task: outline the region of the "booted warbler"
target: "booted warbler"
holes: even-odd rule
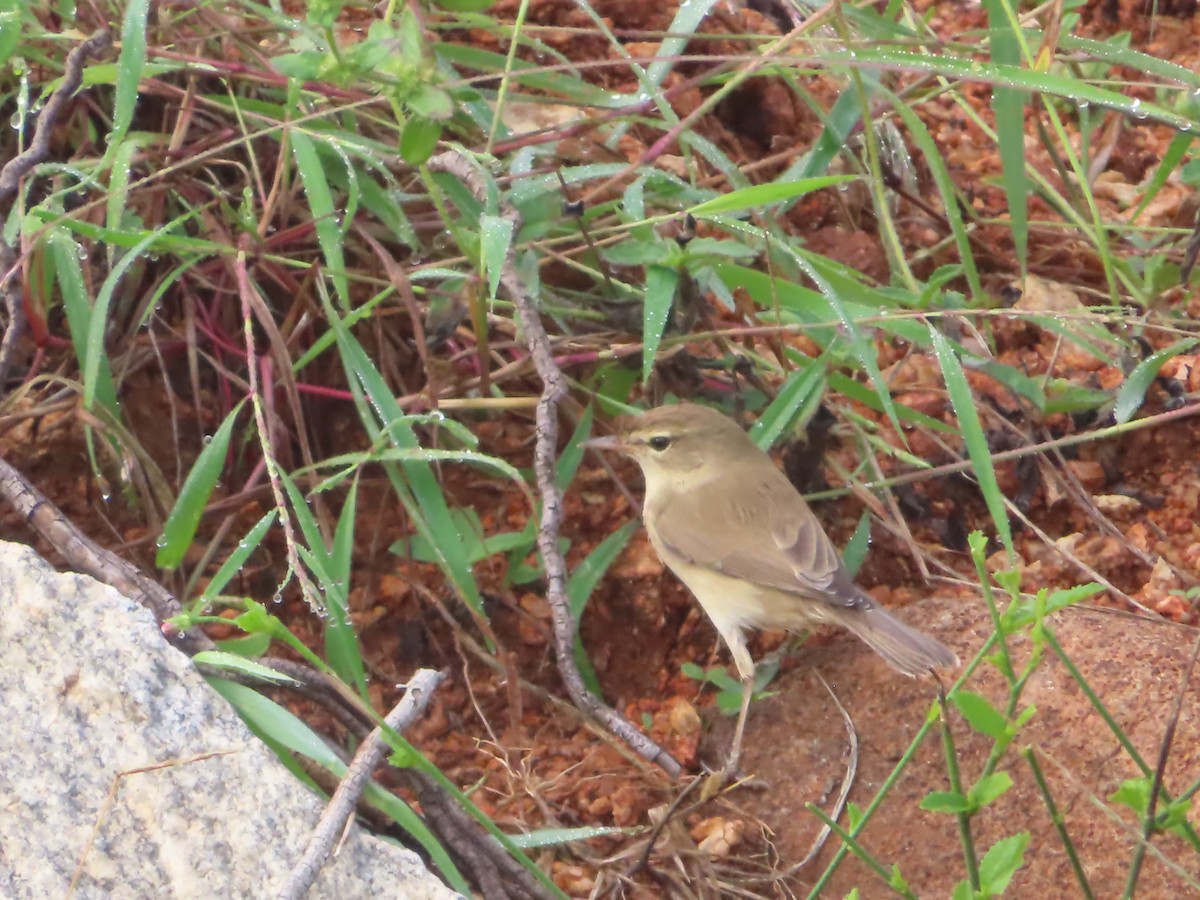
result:
[[[772,461],[733,420],[710,408],[687,402],[655,409],[620,422],[616,434],[586,442],[589,447],[619,450],[637,461],[645,476],[644,520],[651,541],[661,559],[693,593],[730,650],[743,683],[742,705],[726,771],[736,770],[753,683],[754,663],[746,647],[745,628],[797,630],[809,624],[836,624],[851,630],[900,672],[914,677],[936,667],[958,665],[957,657],[941,643],[895,619],[852,583],[835,547],[802,497]]]

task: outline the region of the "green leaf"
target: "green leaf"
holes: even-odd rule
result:
[[[1006,633],[1011,634],[1033,622],[1037,617],[1043,588],[1037,599],[1022,599],[1014,602],[1003,612],[1002,623]],[[1082,601],[1105,590],[1100,584],[1090,583],[1072,588],[1056,591],[1048,595],[1044,601],[1044,614],[1049,614]]]
[[[919,804],[920,808],[928,811],[950,813],[965,813],[971,809],[971,805],[967,797],[958,792],[947,792],[935,791],[926,795]]]
[[[573,480],[586,450],[581,445],[590,435],[594,418],[594,408],[589,404],[584,410],[571,436],[563,450],[560,454],[555,469],[555,482],[559,489],[565,491]]]
[[[864,561],[869,548],[872,523],[870,511],[865,509],[854,532],[844,549],[842,555],[845,568],[851,579],[856,576]]]
[[[604,539],[579,565],[570,576],[567,587],[570,608],[577,627],[588,599],[596,586],[613,563],[617,559],[641,524],[639,520],[635,519],[627,523]]]
[[[1115,401],[1114,416],[1117,423],[1122,424],[1130,420],[1143,403],[1147,391],[1166,361],[1190,349],[1200,342],[1194,338],[1188,338],[1177,342],[1152,354],[1142,361],[1132,370],[1119,389]]]
[[[850,85],[840,94],[830,110],[823,116],[824,127],[814,146],[781,176],[780,181],[814,177],[825,171],[836,156],[842,152],[851,134],[862,118],[860,96],[854,85]],[[865,82],[878,81],[878,76],[866,70],[859,70]]]
[[[755,209],[774,203],[793,199],[814,191],[856,180],[859,176],[849,175],[822,175],[793,181],[768,183],[732,191],[692,207],[689,211],[696,219],[748,209]]]
[[[815,411],[823,396],[826,386],[824,358],[815,360],[791,372],[776,396],[749,431],[750,436],[761,449],[768,449],[797,422],[806,419]]]
[[[95,377],[89,382],[85,380],[84,389],[104,408],[110,411],[114,418],[119,418],[119,409],[114,381],[108,359],[101,346],[92,350],[90,343],[98,333],[102,344],[104,327],[92,328],[93,306],[87,290],[80,259],[80,247],[67,229],[55,227],[48,232],[48,239],[54,264],[52,269],[60,289],[72,344],[81,369],[87,369],[90,360],[94,360]]]
[[[432,466],[415,458],[412,462],[384,465],[384,469],[396,494],[401,500],[419,535],[425,539],[436,555],[438,564],[465,601],[479,614],[483,615],[483,602],[445,497]],[[322,301],[330,327],[334,330],[350,389],[354,393],[357,409],[373,443],[386,437],[392,445],[401,449],[414,449],[420,446],[409,422],[391,390],[366,352],[324,295]]]
[[[1137,222],[1148,205],[1153,201],[1172,173],[1178,171],[1188,149],[1195,138],[1191,135],[1180,133],[1174,136],[1167,150],[1159,161],[1154,175],[1147,181],[1143,182],[1142,198],[1137,207],[1129,216],[1128,222]]]
[[[976,403],[959,360],[947,340],[937,329],[930,325],[929,332],[972,464],[974,473],[1001,540],[1011,560],[1015,555],[1011,530],[1003,495],[997,481],[990,450],[979,416]]]
[[[980,863],[979,870],[981,887],[987,897],[1000,895],[1007,889],[1012,878],[1018,869],[1023,865],[1025,851],[1032,837],[1028,831],[999,840],[989,849]]]
[[[289,676],[276,670],[236,654],[220,651],[202,651],[194,655],[193,661],[251,676],[257,679],[280,684],[297,684],[296,680]]]
[[[951,230],[968,284],[971,297],[978,298],[984,295],[983,289],[975,262],[967,228],[959,204],[959,197],[956,185],[949,172],[945,161],[932,136],[914,108],[897,97],[892,107],[901,118],[928,167],[941,196],[944,214]]]
[[[498,0],[435,0],[435,6],[457,13],[464,13],[481,12],[495,4]]]
[[[688,678],[698,681],[705,681],[705,672],[702,667],[692,662],[683,662],[680,667],[681,674]]]
[[[242,406],[241,402],[227,416],[210,440],[203,447],[186,479],[157,544],[156,566],[166,569],[173,569],[179,565],[193,540],[205,508],[224,468],[234,425]]]
[[[574,654],[586,686],[597,696],[602,696],[601,684],[583,646],[578,630],[584,609],[595,587],[625,547],[631,537],[640,526],[640,520],[633,519],[603,540],[570,575],[567,587],[569,605],[577,632],[574,639]]]
[[[1181,836],[1186,837],[1186,830],[1189,826],[1189,817],[1193,804],[1193,797],[1186,798],[1172,802],[1159,812],[1155,819],[1154,825],[1156,829],[1173,831]]]
[[[968,691],[962,691],[952,695],[951,700],[971,727],[978,732],[997,740],[1004,736],[1008,726],[1004,715],[980,694]]]
[[[1110,802],[1119,803],[1128,807],[1140,816],[1145,816],[1147,811],[1150,792],[1151,782],[1147,776],[1127,780],[1113,793],[1108,798]]]
[[[122,23],[120,56],[118,62],[118,75],[113,106],[112,128],[109,137],[108,152],[113,152],[124,137],[132,122],[139,94],[139,87],[147,57],[146,25],[150,5],[149,0],[129,0]]]
[[[334,535],[332,549],[328,552],[320,542],[310,543],[310,549],[316,554],[324,557],[328,580],[322,582],[321,587],[327,603],[327,615],[324,619],[324,644],[327,661],[340,678],[357,689],[361,697],[369,702],[365,665],[357,634],[350,616],[348,594],[351,577],[357,504],[357,492],[359,481],[355,479],[344,501]]]
[[[864,820],[864,809],[855,803],[851,802],[847,804],[847,821],[850,827],[851,832],[857,833],[861,824]]]
[[[270,647],[270,635],[257,634],[259,635],[247,635],[216,641],[217,648],[222,651],[250,659],[254,659],[263,656]]]
[[[995,84],[992,88],[992,105],[995,118],[998,147],[1002,168],[1002,180],[1008,204],[1009,219],[1017,257],[1023,272],[1026,264],[1028,231],[1027,199],[1030,193],[1029,181],[1025,171],[1025,133],[1024,116],[1025,96],[1020,90]],[[1020,37],[1016,30],[1015,0],[982,0],[988,15],[991,54],[994,62],[1015,67],[1020,65],[1022,59]]]
[[[480,217],[480,244],[482,268],[488,283],[489,296],[495,298],[504,264],[511,247],[513,236],[513,221],[506,217],[485,214]]]
[[[202,595],[205,600],[210,600],[219,594],[233,577],[239,572],[246,561],[259,546],[276,519],[277,509],[273,508],[264,515],[238,544],[234,550],[218,570],[206,587]]]
[[[406,102],[413,113],[424,118],[438,122],[442,122],[450,118],[454,112],[454,102],[450,96],[444,89],[428,84],[423,84],[418,86],[416,90],[406,98]]]
[[[1013,783],[1010,775],[1006,772],[994,772],[989,775],[981,778],[971,790],[971,797],[973,809],[977,809],[985,806],[997,799],[1009,790]]]
[[[25,4],[16,0],[0,0],[0,66],[7,66],[9,60],[19,44],[21,39],[24,22],[21,11]]]
[[[293,127],[288,132],[292,150],[312,216],[318,240],[343,311],[349,310],[351,301],[344,254],[341,205],[335,204],[332,191],[325,173],[326,166],[317,150],[316,141],[309,133]]]
[[[1053,612],[1081,602],[1086,599],[1104,591],[1105,587],[1095,582],[1064,589],[1060,589],[1050,594],[1047,600],[1047,612]]]
[[[253,689],[224,679],[209,678],[210,685],[229,702],[255,733],[264,736],[274,743],[294,752],[302,754],[323,765],[342,762],[325,742],[319,737],[301,720],[293,714]]]
[[[405,125],[400,140],[399,148],[402,158],[410,165],[423,165],[433,154],[441,135],[442,125],[437,121],[414,114]]]
[[[643,381],[648,380],[654,365],[655,359],[673,304],[680,275],[677,270],[659,265],[653,265],[646,268],[643,334]]]
[[[666,263],[678,252],[662,240],[656,238],[644,239],[634,236],[604,250],[602,255],[607,263],[619,266],[643,266]]]

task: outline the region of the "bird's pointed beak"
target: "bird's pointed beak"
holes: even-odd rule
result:
[[[581,442],[580,446],[588,449],[605,450],[622,450],[624,445],[620,438],[616,435],[606,435],[608,436],[594,437]]]

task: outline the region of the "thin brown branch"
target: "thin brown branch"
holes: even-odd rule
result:
[[[108,31],[102,29],[74,48],[66,57],[63,77],[38,117],[29,147],[6,163],[0,171],[0,206],[16,196],[22,178],[49,157],[51,136],[67,102],[82,84],[82,73],[85,62],[108,47],[111,42]],[[26,321],[24,304],[17,283],[19,267],[15,254],[5,241],[0,241],[0,299],[7,317],[3,338],[0,342],[0,394],[6,386],[16,347],[25,329]]]
[[[851,717],[830,686],[817,671],[816,676],[833,701],[841,715],[847,732],[849,751],[847,768],[837,800],[829,815],[833,821],[837,821],[845,809],[849,794],[856,779],[859,756],[859,742],[857,732]],[[818,856],[832,831],[830,825],[824,824],[806,856],[779,875],[780,878],[786,878],[804,868]]]
[[[82,84],[82,70],[87,59],[100,53],[110,45],[111,39],[108,30],[102,29],[97,31],[70,52],[66,57],[62,81],[46,103],[38,118],[32,141],[27,149],[9,161],[0,171],[0,204],[7,202],[17,190],[21,179],[37,165],[48,158],[50,139],[65,104]]]
[[[382,760],[389,746],[383,737],[383,727],[376,727],[360,746],[355,757],[321,817],[301,858],[293,869],[279,896],[283,900],[298,900],[306,894],[330,855],[334,844],[345,829],[373,772]],[[420,668],[409,681],[405,695],[384,721],[393,731],[402,732],[422,714],[438,685],[445,677],[444,673]]]
[[[578,626],[569,606],[566,563],[557,543],[563,515],[562,494],[555,481],[559,403],[568,395],[566,379],[555,361],[550,339],[542,324],[535,300],[523,284],[517,271],[511,244],[507,250],[499,281],[500,289],[514,305],[520,318],[520,329],[543,384],[543,390],[536,408],[535,473],[542,504],[542,513],[538,531],[538,545],[547,577],[547,597],[551,610],[558,669],[573,702],[629,744],[643,757],[658,764],[674,778],[682,772],[680,764],[618,712],[605,704],[587,689],[574,659],[574,644]],[[450,151],[433,158],[428,163],[429,170],[457,176],[482,202],[488,195],[478,173],[460,152]],[[520,218],[514,209],[503,212],[513,223],[513,235],[519,234]]]
[[[258,364],[253,329],[254,316],[252,308],[263,303],[249,277],[246,260],[246,250],[244,246],[239,251],[234,265],[235,275],[242,306],[243,332],[247,356],[247,373],[256,426],[270,485],[283,530],[289,571],[285,575],[279,587],[281,591],[291,577],[295,577],[301,589],[302,595],[313,611],[318,612],[324,608],[321,596],[301,561],[290,510],[287,502],[273,448],[272,433],[263,410],[263,396],[258,383]]]
[[[7,317],[3,337],[0,341],[0,397],[6,388],[16,348],[26,328],[27,323],[24,305],[19,284],[19,265],[12,249],[4,242],[0,240],[0,302]]]
[[[65,517],[61,510],[19,472],[4,460],[0,458],[0,493],[65,559],[72,568],[111,586],[151,611],[166,637],[181,650],[191,655],[214,646],[207,636],[197,629],[181,633],[166,625],[167,620],[179,614],[182,608],[173,595],[135,566],[96,544]]]

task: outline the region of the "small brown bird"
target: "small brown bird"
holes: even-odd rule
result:
[[[796,630],[810,624],[838,624],[854,632],[900,672],[914,677],[936,667],[957,665],[958,657],[941,643],[893,618],[852,582],[837,551],[803,498],[771,460],[733,420],[710,408],[687,402],[655,409],[619,422],[616,435],[586,441],[586,446],[623,451],[640,465],[646,480],[644,519],[651,541],[662,561],[689,587],[729,647],[743,683],[742,705],[725,773],[736,771],[754,678],[754,664],[746,645],[745,628]]]

